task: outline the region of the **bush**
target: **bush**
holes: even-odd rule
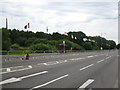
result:
[[[39,43],[39,44],[34,45],[30,46],[30,49],[33,50],[55,50],[56,48],[48,44]]]
[[[19,50],[21,47],[17,44],[13,44],[12,46],[11,44],[11,49],[15,50]]]

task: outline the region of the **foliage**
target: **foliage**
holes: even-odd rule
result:
[[[120,43],[118,45],[117,43],[117,47],[116,45],[117,49],[120,49]]]
[[[47,44],[39,43],[40,44],[31,45],[30,48],[32,50],[55,50],[55,47],[52,46]]]
[[[86,36],[86,34],[80,31],[76,32],[68,32],[68,36],[67,36],[63,34],[57,33],[59,32],[54,32],[53,34],[49,34],[42,32],[37,32],[35,33],[31,31],[25,31],[21,30],[21,31],[16,29],[10,30],[12,29],[7,30],[6,28],[4,28],[0,29],[1,31],[2,29],[2,50],[10,50],[10,48],[11,46],[11,49],[15,49],[15,47],[18,49],[20,49],[20,47],[25,48],[27,47],[28,49],[29,47],[33,50],[50,50],[63,49],[63,41],[65,41],[66,45],[66,50],[71,50],[69,49],[73,48],[73,50],[99,50],[102,46],[102,48],[107,50],[108,49],[115,49],[116,47],[116,43],[112,40],[108,40],[102,37],[98,36]],[[85,38],[88,40],[86,41],[82,40]],[[74,38],[71,37],[73,36]],[[118,49],[118,46],[117,47]]]
[[[9,32],[6,28],[2,28],[2,50],[10,50],[11,43],[10,39],[9,35],[10,37],[10,33]]]

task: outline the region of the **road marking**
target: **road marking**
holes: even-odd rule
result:
[[[91,64],[87,66],[80,69],[81,70],[83,70],[90,67],[94,65],[95,64]]]
[[[41,74],[48,73],[48,71],[44,71],[42,72],[41,72],[29,75],[17,78],[13,78],[15,77],[2,81],[1,83],[0,81],[0,85],[11,83],[21,81],[23,79],[35,76]]]
[[[92,56],[87,56],[87,58],[90,58],[94,56]]]
[[[47,63],[42,63],[45,65],[47,65]]]
[[[30,65],[27,66],[30,68],[32,68],[32,66]]]
[[[0,72],[0,74],[11,73],[12,72],[21,71],[29,69],[32,69],[30,68],[22,68],[24,69],[14,70],[7,72]]]
[[[56,63],[59,63],[59,61],[56,61]]]
[[[83,85],[78,88],[85,88],[89,85],[95,81],[92,79],[88,79]]]
[[[105,60],[103,59],[99,61],[96,62],[99,63],[103,61]]]
[[[93,56],[97,56],[99,55],[95,55]]]
[[[111,58],[110,57],[110,56],[106,58],[107,59]]]
[[[9,68],[8,67],[6,71],[9,72],[12,70]]]
[[[69,76],[69,74],[67,74],[65,75],[60,77],[50,81],[41,85],[36,86],[28,90],[31,90],[45,86],[52,83],[61,79]]]

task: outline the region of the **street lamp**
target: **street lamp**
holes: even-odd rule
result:
[[[65,41],[63,41],[64,52],[65,54]]]

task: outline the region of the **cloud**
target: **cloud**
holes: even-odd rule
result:
[[[106,34],[107,38],[116,40],[117,42],[117,35],[118,31],[117,26],[117,17],[118,9],[117,4],[118,0],[109,0],[109,3],[108,0],[106,0],[104,3],[104,0],[97,0],[99,2],[96,2],[96,0],[79,0],[72,1],[74,0],[65,0],[43,0],[21,0],[17,1],[13,0],[3,0],[5,1],[0,2],[0,6],[2,6],[2,10],[0,10],[0,14],[2,14],[2,16],[0,16],[0,20],[2,21],[2,23],[0,22],[0,27],[4,27],[5,25],[5,18],[7,17],[9,21],[9,28],[14,29],[12,28],[22,29],[26,23],[30,22],[31,27],[30,29],[35,32],[38,31],[46,31],[46,27],[48,26],[49,27],[49,31],[50,33],[58,31],[61,33],[66,31],[77,30],[82,30],[88,35],[97,35],[100,33],[107,33],[109,34]],[[110,34],[113,33],[115,34]]]

